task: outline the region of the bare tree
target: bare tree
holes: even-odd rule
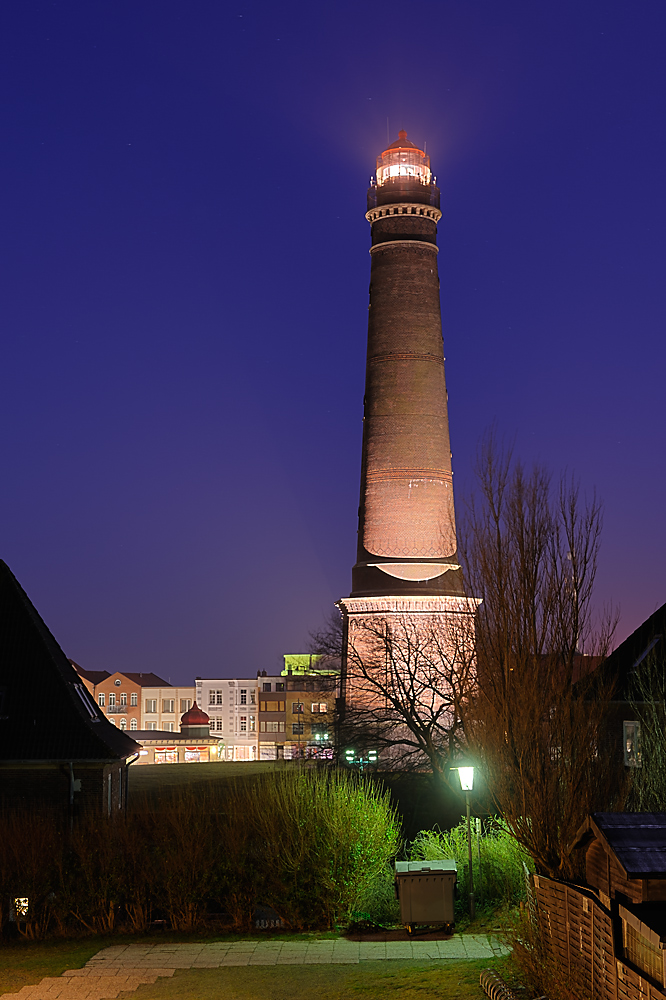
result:
[[[462,533],[461,555],[466,591],[481,599],[476,622],[477,685],[473,696],[461,705],[466,740],[481,768],[491,798],[517,840],[527,848],[540,872],[563,879],[572,873],[567,847],[588,811],[609,807],[619,794],[617,765],[600,751],[611,686],[595,669],[608,652],[617,620],[608,613],[595,623],[592,602],[602,524],[602,509],[597,499],[583,500],[576,482],[563,480],[555,490],[546,471],[537,465],[529,472],[496,447],[492,437],[483,445],[478,466],[478,495],[469,505]]]
[[[371,746],[380,752],[384,765],[397,770],[422,770],[432,774],[436,782],[448,783],[449,768],[462,736],[462,703],[469,697],[474,681],[474,612],[476,605],[461,598],[456,613],[419,616],[405,614],[360,617],[350,622],[347,649],[346,680],[346,712],[340,727],[341,740]]]
[[[327,617],[322,625],[310,632],[309,652],[339,661],[342,655],[343,643],[343,620],[340,612],[336,607]]]

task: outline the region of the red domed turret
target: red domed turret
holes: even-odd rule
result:
[[[200,726],[209,726],[210,721],[209,716],[198,707],[195,700],[191,709],[184,713],[180,720],[181,730],[183,727]]]

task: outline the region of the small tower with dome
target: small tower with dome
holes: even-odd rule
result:
[[[198,707],[195,701],[192,707],[182,715],[180,723],[181,734],[185,737],[191,739],[205,739],[209,737],[210,733],[210,720],[208,715]]]

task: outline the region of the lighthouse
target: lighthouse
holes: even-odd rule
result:
[[[437,226],[441,218],[439,189],[431,170],[429,156],[400,132],[397,140],[380,153],[368,191],[366,218],[371,228],[369,310],[357,551],[350,596],[338,602],[344,621],[343,694],[352,695],[353,682],[350,650],[353,644],[356,663],[363,659],[362,625],[376,638],[399,619],[403,628],[444,630],[465,620],[464,631],[467,636],[478,602],[464,595],[458,560],[438,268]]]

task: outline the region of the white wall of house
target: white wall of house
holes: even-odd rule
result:
[[[211,734],[225,741],[225,755],[227,760],[258,760],[258,698],[257,677],[249,679],[196,679],[196,700],[200,708],[209,715],[211,722]]]

